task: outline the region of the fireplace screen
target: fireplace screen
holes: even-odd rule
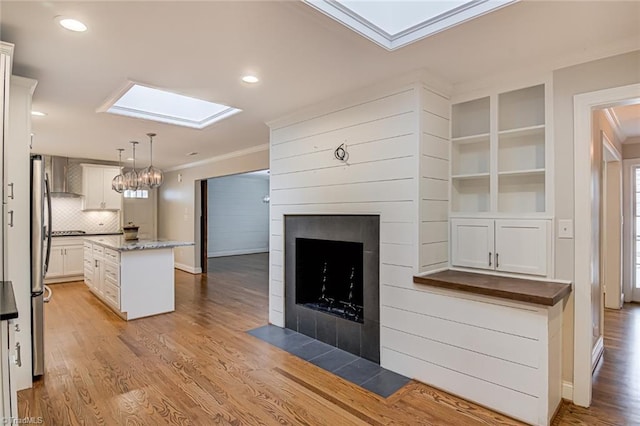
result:
[[[363,243],[302,238],[296,238],[296,304],[363,324],[364,315],[363,298]]]

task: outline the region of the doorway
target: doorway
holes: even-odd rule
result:
[[[206,179],[202,181],[200,186],[201,210],[200,255],[203,272],[211,272],[216,265],[220,265],[234,256],[242,256],[268,253],[269,245],[269,174],[268,170],[259,171]]]
[[[640,83],[631,85],[597,91],[574,96],[574,179],[575,187],[574,208],[575,214],[574,265],[574,369],[573,400],[575,404],[587,407],[591,404],[592,390],[593,344],[593,328],[597,322],[594,317],[600,310],[596,308],[593,289],[595,283],[599,289],[600,228],[599,219],[600,200],[596,200],[598,192],[594,194],[594,160],[598,160],[596,166],[598,170],[600,159],[594,156],[594,147],[592,135],[593,125],[592,114],[594,110],[615,106],[634,104],[640,97]]]

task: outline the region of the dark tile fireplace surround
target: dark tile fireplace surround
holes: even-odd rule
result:
[[[379,289],[379,241],[380,227],[378,215],[285,215],[285,327],[379,364],[380,360]]]

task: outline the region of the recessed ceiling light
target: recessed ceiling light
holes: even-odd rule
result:
[[[170,92],[130,82],[117,96],[115,100],[111,100],[99,108],[98,112],[105,112],[150,120],[193,128],[202,129],[216,122],[229,117],[242,111],[236,108]]]
[[[38,117],[46,116],[47,114],[43,112],[32,110],[31,113],[32,116],[40,116]]]
[[[59,24],[66,29],[76,32],[83,32],[87,30],[87,26],[82,22],[75,19],[62,17],[57,17]]]
[[[242,77],[242,81],[243,81],[246,83],[253,84],[259,82],[259,78],[255,76],[251,75],[247,75]]]
[[[132,161],[135,159],[133,157],[129,157],[125,160],[128,161]]]

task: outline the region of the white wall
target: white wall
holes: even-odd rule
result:
[[[207,183],[208,193],[208,257],[212,257],[268,252],[269,236],[269,204],[263,201],[264,197],[269,194],[269,181],[268,176],[257,176],[250,174],[243,174],[209,179]]]
[[[553,71],[554,101],[554,140],[555,210],[557,219],[574,219],[574,170],[573,95],[640,82],[640,51],[628,53]],[[565,307],[563,322],[563,379],[569,382],[573,382],[574,297],[572,292]],[[555,256],[556,278],[574,281],[574,241],[570,239],[559,239],[556,232],[555,247]],[[584,283],[576,283],[573,285],[584,285]]]
[[[165,181],[159,190],[158,209],[158,237],[174,240],[198,242],[195,246],[187,247],[174,248],[176,267],[192,273],[201,273],[200,256],[200,245],[197,237],[200,232],[200,180],[209,178],[266,169],[270,168],[267,146],[263,145],[249,150],[245,150],[214,158],[192,166],[174,170],[165,170]]]
[[[429,356],[415,347],[408,352],[405,347],[412,338],[408,333],[393,326],[396,311],[401,310],[408,321],[421,322],[426,311],[419,305],[406,303],[407,299],[416,299],[424,289],[413,284],[413,274],[446,266],[448,261],[447,237],[448,221],[448,174],[449,98],[415,80],[408,83],[370,88],[314,107],[290,117],[271,123],[271,189],[270,300],[269,321],[275,325],[284,326],[283,238],[284,214],[380,214],[380,246],[381,364],[388,369],[400,371],[403,357],[397,356],[400,352],[418,359],[410,372],[415,378]],[[346,164],[334,158],[334,150],[344,142],[350,155]]]

